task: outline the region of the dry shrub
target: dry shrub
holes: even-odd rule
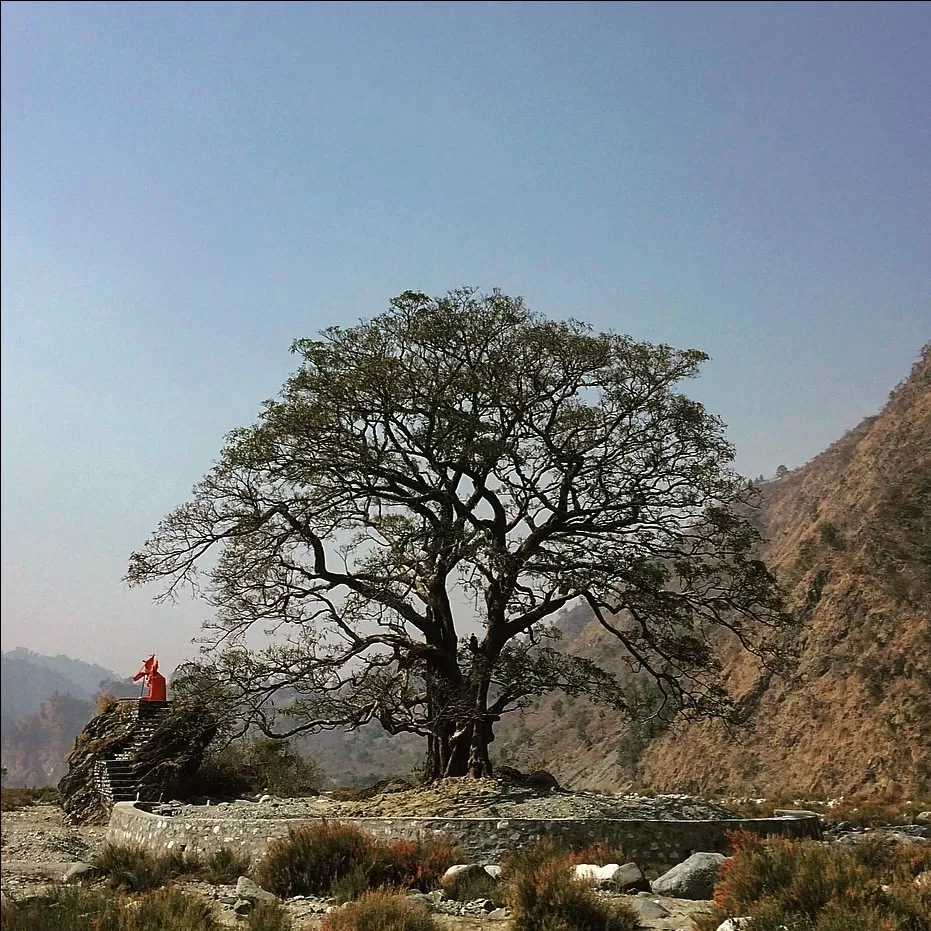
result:
[[[95,704],[95,715],[99,716],[107,713],[114,709],[118,703],[118,699],[111,693],[103,693],[97,697]]]
[[[156,889],[183,876],[193,877],[201,872],[204,862],[196,855],[185,856],[179,849],[159,854],[137,845],[106,843],[94,856],[92,864],[106,876],[111,887],[134,893],[144,892]]]
[[[281,903],[264,901],[258,902],[248,917],[246,923],[247,931],[292,931],[293,924],[287,911]]]
[[[568,857],[573,865],[587,863],[601,866],[611,863],[621,864],[627,862],[624,854],[618,847],[602,842],[568,850]]]
[[[747,833],[732,836],[736,854],[725,862],[715,893],[713,913],[698,920],[698,931],[714,931],[725,918],[743,916],[754,918],[754,931],[768,931],[783,926],[815,931],[868,928],[872,931],[931,931],[931,890],[919,889],[914,880],[931,858],[925,845],[890,844],[880,837],[843,848],[812,841],[798,841],[781,838],[763,839]]]
[[[232,884],[236,882],[239,876],[249,874],[252,864],[250,856],[235,851],[227,847],[222,847],[204,857],[199,877],[212,884]]]
[[[287,837],[274,841],[257,867],[256,880],[264,888],[281,897],[297,895],[329,894],[335,884],[360,868],[365,870],[374,860],[372,839],[353,827],[324,821],[318,824],[290,830]]]
[[[380,885],[427,891],[437,888],[444,873],[453,864],[461,861],[460,853],[454,843],[442,838],[419,840],[395,839],[376,846],[375,884]]]
[[[292,830],[286,838],[273,842],[257,868],[257,882],[281,897],[317,894],[333,895],[344,901],[356,897],[367,890],[383,887],[428,889],[436,886],[446,869],[457,860],[457,849],[442,838],[420,841],[394,840],[383,842],[365,834],[354,827],[337,823],[323,822]]]
[[[5,787],[0,790],[0,808],[3,812],[14,811],[36,804],[60,804],[60,796],[58,789],[52,786],[43,787],[17,788],[9,788]]]
[[[321,931],[437,931],[437,925],[426,907],[422,903],[412,902],[407,896],[380,891],[370,891],[356,901],[326,915],[321,926]]]
[[[176,886],[148,894],[134,900],[125,898],[105,888],[60,887],[42,896],[8,904],[3,907],[2,924],[4,931],[219,931],[220,926],[210,906],[203,900],[184,895]]]
[[[462,902],[468,902],[480,899],[490,899],[499,907],[506,905],[507,901],[505,894],[504,883],[488,874],[482,869],[463,871],[441,885],[444,892],[449,899]]]
[[[587,885],[574,878],[572,858],[550,841],[546,840],[509,857],[503,865],[507,882],[507,900],[514,917],[513,931],[635,931],[639,924],[636,914],[624,903],[604,903]]]
[[[222,847],[204,856],[192,852],[184,853],[178,850],[156,853],[140,846],[106,843],[94,857],[94,864],[108,879],[110,886],[129,892],[145,892],[182,878],[199,879],[215,884],[233,884],[240,875],[249,874],[252,859],[227,847]]]

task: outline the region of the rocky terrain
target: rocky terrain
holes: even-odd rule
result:
[[[106,839],[106,827],[84,825],[72,827],[63,825],[61,808],[51,805],[36,805],[3,814],[2,885],[4,896],[15,900],[39,893],[55,882],[61,882],[69,869],[90,860]],[[604,892],[605,896],[620,898],[632,903],[641,917],[641,927],[655,931],[692,931],[692,918],[707,911],[709,903],[703,900],[681,899],[666,895],[639,894],[622,896]],[[451,931],[506,931],[510,926],[509,913],[489,902],[459,903],[447,901],[438,892],[427,898],[440,924]],[[241,882],[237,885],[214,885],[202,882],[188,882],[185,887],[188,892],[213,902],[224,923],[231,927],[239,927],[236,908],[249,884]],[[334,904],[333,900],[298,896],[285,903],[297,931],[319,928],[321,918]],[[281,805],[294,803],[277,800]]]

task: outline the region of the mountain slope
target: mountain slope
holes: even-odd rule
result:
[[[7,660],[24,660],[32,665],[44,668],[62,676],[74,683],[75,689],[70,692],[75,695],[89,696],[97,692],[102,681],[119,678],[113,671],[98,665],[74,659],[63,654],[49,656],[37,653],[22,647],[3,653],[3,658]]]
[[[762,522],[767,543],[764,555],[785,588],[789,607],[805,620],[798,644],[801,656],[796,682],[764,678],[746,653],[724,653],[726,685],[750,713],[749,725],[738,739],[712,724],[694,725],[656,736],[633,733],[609,712],[549,696],[538,711],[502,729],[502,756],[520,765],[546,760],[559,778],[577,787],[616,789],[634,782],[665,790],[837,793],[896,788],[907,793],[931,794],[931,345],[925,347],[909,378],[893,391],[881,414],[863,422],[805,466],[763,487]],[[612,647],[594,623],[578,634],[572,648],[608,663]]]
[[[728,667],[729,682],[742,697],[760,694],[751,727],[738,748],[714,727],[691,728],[678,738],[665,737],[647,751],[643,779],[659,787],[692,783],[706,788],[758,786],[761,791],[805,791],[842,792],[899,787],[907,793],[931,793],[931,349],[928,345],[907,380],[894,391],[879,417],[869,418],[801,469],[765,487],[763,517],[768,559],[786,590],[790,607],[804,618],[798,683],[760,681],[745,657],[735,658]],[[688,763],[683,759],[682,746],[688,747]]]

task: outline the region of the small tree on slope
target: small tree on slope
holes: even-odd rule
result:
[[[301,365],[253,426],[231,432],[215,467],[130,560],[130,583],[162,582],[162,599],[189,585],[215,607],[215,618],[206,624],[205,657],[192,679],[215,684],[271,736],[378,721],[389,733],[411,732],[427,737],[429,775],[489,774],[494,722],[552,689],[585,695],[636,715],[623,681],[592,662],[555,649],[553,615],[571,602],[585,601],[631,670],[654,679],[667,705],[687,716],[726,716],[733,708],[718,679],[716,652],[723,631],[769,664],[776,662],[775,638],[787,623],[773,578],[755,554],[759,538],[749,518],[750,486],[728,467],[733,455],[719,420],[676,390],[677,382],[695,375],[705,354],[642,343],[570,320],[556,323],[533,313],[517,298],[462,289],[438,298],[406,291],[375,319],[294,343]],[[271,635],[264,649],[249,649],[263,627]]]

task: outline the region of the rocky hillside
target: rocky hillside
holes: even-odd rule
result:
[[[659,735],[632,733],[609,713],[551,696],[537,712],[503,730],[500,755],[521,766],[546,761],[561,780],[577,787],[616,789],[635,782],[662,790],[832,794],[889,790],[931,795],[931,349],[928,345],[906,381],[893,391],[881,414],[867,419],[802,468],[764,486],[762,518],[767,543],[765,555],[785,587],[790,608],[805,620],[799,643],[801,661],[796,682],[765,679],[746,655],[729,656],[726,666],[727,685],[752,713],[749,727],[738,738],[705,724]],[[603,660],[609,648],[593,624],[577,635],[573,647]]]

